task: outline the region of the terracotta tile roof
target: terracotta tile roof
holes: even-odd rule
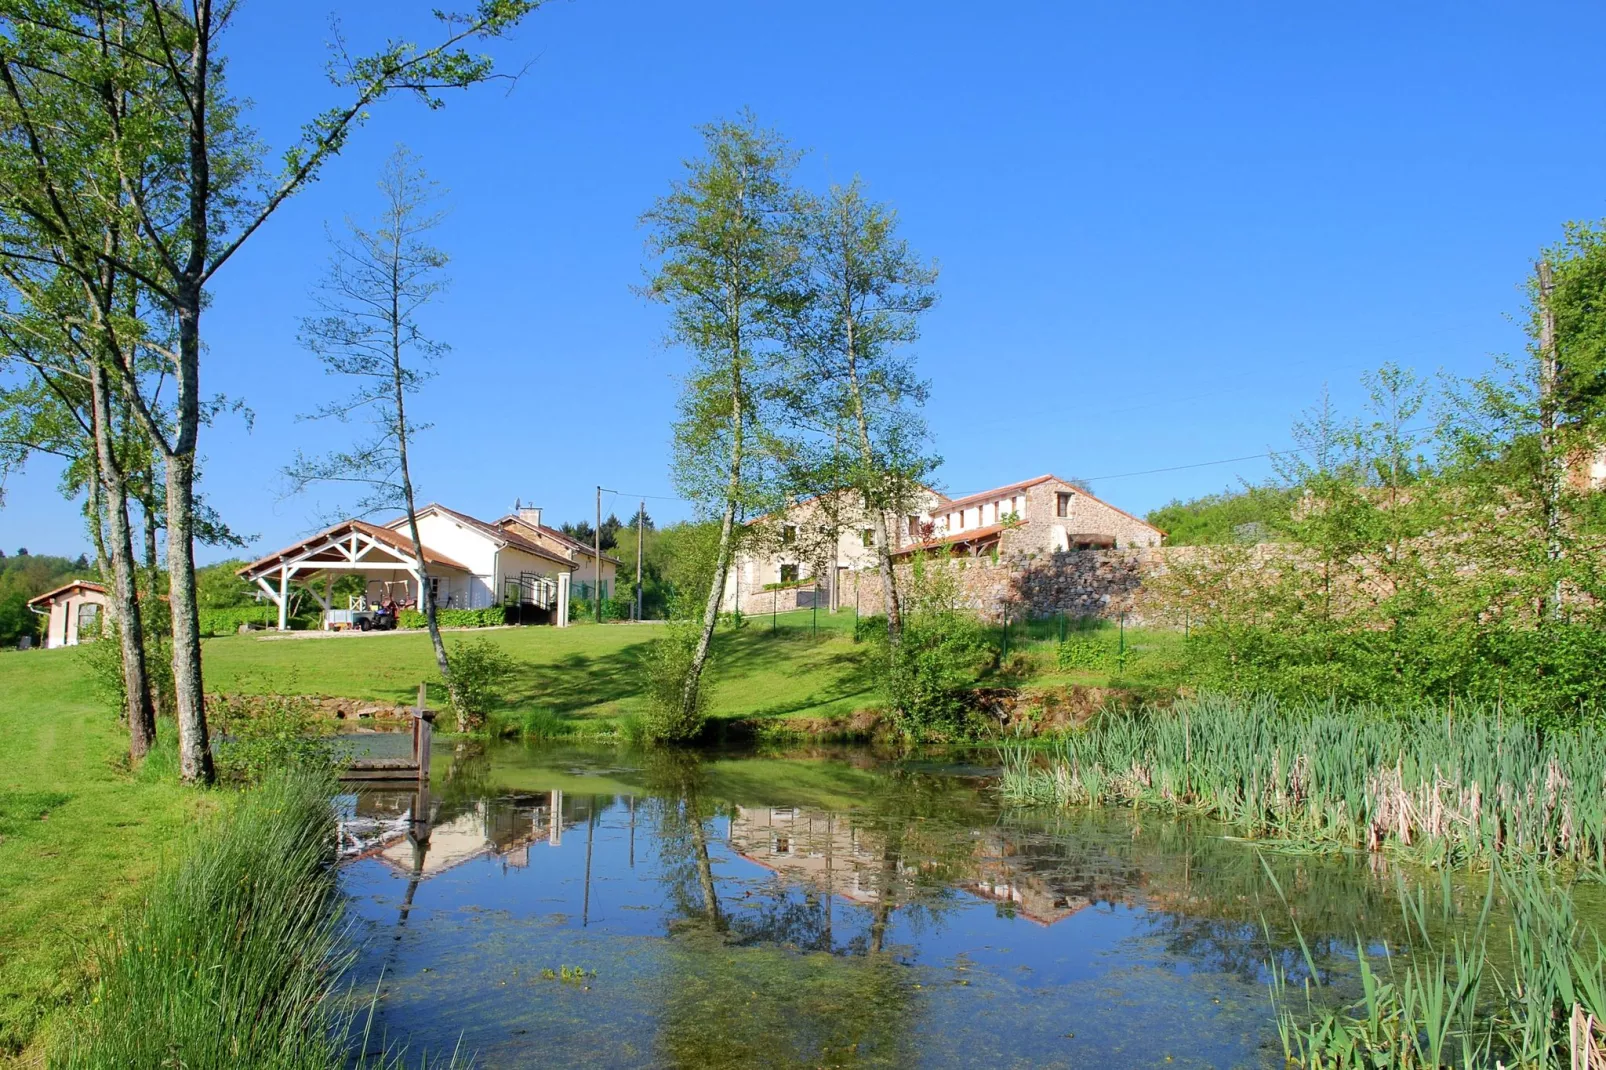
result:
[[[978,503],[983,503],[1027,489],[1056,479],[1054,475],[1044,475],[1031,479],[968,495],[945,503],[946,510],[957,511]]]
[[[56,596],[68,591],[76,589],[81,589],[103,594],[109,593],[107,587],[97,582],[84,580],[73,580],[56,588],[36,596],[28,600],[27,604],[30,608],[37,604],[53,600]]]
[[[411,539],[390,528],[355,519],[350,519],[339,523],[255,561],[237,570],[237,574],[252,579],[255,573],[276,567],[287,559],[308,551],[316,544],[353,532],[357,532],[410,556],[413,551]],[[467,567],[446,556],[436,552],[426,545],[423,554],[425,565],[438,565],[468,573]],[[339,567],[341,559],[328,559],[325,563]]]
[[[902,547],[895,551],[893,557],[944,546],[976,541],[1000,534],[1006,528],[1002,523],[966,530],[958,533],[928,540]]]
[[[495,522],[498,529],[506,531],[511,524],[530,530],[534,530],[540,533],[589,556],[596,555],[593,546],[582,542],[556,529],[543,525],[532,525],[520,518],[515,514],[509,514]],[[618,565],[622,563],[619,559],[603,552],[601,559]]]

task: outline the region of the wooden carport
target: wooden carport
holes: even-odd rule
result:
[[[288,630],[289,583],[298,577],[304,580],[323,572],[327,580],[323,594],[306,584],[327,615],[330,608],[330,590],[335,574],[402,571],[411,576],[416,589],[421,591],[423,567],[438,575],[440,568],[467,574],[468,568],[424,546],[422,567],[410,540],[394,530],[359,520],[348,520],[241,568],[238,575],[257,584],[278,607],[278,631]]]

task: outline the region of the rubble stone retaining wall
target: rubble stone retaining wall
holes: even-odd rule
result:
[[[1125,613],[1130,624],[1164,624],[1158,599],[1147,587],[1177,555],[1194,553],[1191,547],[1174,548],[1097,549],[1007,557],[958,559],[927,564],[926,568],[947,568],[957,577],[963,603],[989,621],[1060,616],[1116,619]],[[872,570],[851,573],[844,584],[843,607],[856,603],[863,614],[879,613],[882,602],[881,576]]]

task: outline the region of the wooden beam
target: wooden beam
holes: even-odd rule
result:
[[[288,630],[288,618],[287,614],[288,592],[289,570],[288,566],[281,565],[279,582],[278,617],[278,631],[283,632]]]

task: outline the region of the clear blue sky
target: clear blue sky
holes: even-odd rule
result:
[[[809,152],[800,177],[811,185],[863,175],[875,195],[896,205],[913,246],[941,262],[941,297],[916,351],[935,392],[929,410],[949,492],[966,492],[1046,472],[1096,478],[1257,453],[1286,444],[1289,420],[1329,382],[1338,401],[1355,403],[1359,373],[1384,361],[1467,373],[1522,342],[1511,321],[1527,265],[1568,219],[1606,217],[1606,88],[1595,56],[1606,29],[1602,4],[1125,4],[560,0],[539,11],[497,53],[523,80],[452,96],[437,114],[402,99],[384,105],[320,182],[281,213],[222,273],[208,317],[204,388],[242,398],[257,412],[254,430],[228,418],[205,435],[205,492],[230,523],[268,550],[306,532],[335,496],[280,500],[278,471],[296,447],[344,442],[350,429],[295,421],[333,389],[293,337],[325,258],[323,223],[372,208],[372,178],[392,145],[405,140],[450,192],[454,211],[439,240],[454,256],[452,291],[430,316],[433,333],[455,347],[421,407],[436,426],[418,445],[423,496],[481,516],[498,516],[519,496],[558,520],[590,516],[594,485],[669,496],[668,426],[683,356],[662,347],[663,313],[632,294],[644,262],[637,218],[699,147],[695,126],[747,106]],[[303,121],[339,99],[321,77],[331,0],[250,0],[228,42],[234,89],[254,99],[253,121],[268,144],[281,148]],[[0,547],[75,553],[88,546],[75,507],[59,499],[54,469],[41,462],[7,483]],[[1263,461],[1096,481],[1096,492],[1135,513],[1267,473]],[[344,31],[357,47],[421,24],[433,2],[341,0]],[[664,520],[686,515],[675,501],[649,502]]]

